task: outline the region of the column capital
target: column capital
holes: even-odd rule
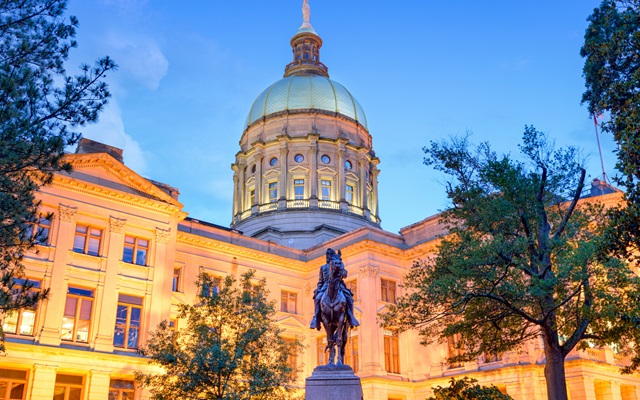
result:
[[[117,217],[110,216],[109,223],[110,231],[113,233],[117,233],[119,234],[123,233],[123,229],[126,223],[126,219],[117,218]]]
[[[371,265],[366,265],[360,267],[359,271],[363,276],[373,278],[377,277],[379,272],[379,266]]]
[[[156,239],[157,243],[161,244],[165,244],[167,243],[170,236],[170,229],[165,229],[158,227],[156,227]]]
[[[59,204],[59,212],[60,220],[63,221],[69,222],[73,222],[77,213],[77,207],[73,207],[61,204]]]

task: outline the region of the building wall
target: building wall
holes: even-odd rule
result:
[[[275,317],[287,337],[298,337],[305,345],[305,351],[297,358],[302,367],[298,382],[300,390],[318,362],[318,343],[322,342],[323,333],[308,328],[313,312],[312,294],[327,247],[341,249],[348,274],[346,282],[356,282],[356,315],[362,325],[352,335],[358,342],[358,362],[356,367],[367,400],[424,400],[436,385],[447,385],[450,377],[468,376],[479,380],[481,384],[494,384],[517,399],[544,399],[544,355],[540,343],[531,343],[519,353],[508,353],[493,362],[479,361],[452,368],[443,363],[448,351],[445,343],[423,347],[416,332],[404,332],[394,339],[378,322],[378,314],[388,306],[393,284],[396,297],[402,294],[402,279],[414,261],[428,257],[435,251],[435,238],[443,231],[434,217],[404,228],[400,236],[371,226],[363,227],[304,251],[244,236],[237,232],[189,219],[176,199],[108,155],[102,153],[69,156],[75,168],[73,174],[57,174],[54,183],[39,193],[43,213],[53,213],[49,242],[26,256],[26,277],[41,281],[42,289],[50,289],[50,299],[37,307],[33,334],[7,334],[7,356],[0,358],[0,383],[10,375],[16,385],[26,384],[22,399],[51,399],[61,379],[77,378],[83,399],[108,399],[110,381],[133,380],[135,371],[155,371],[135,350],[113,346],[120,294],[140,300],[142,310],[137,340],[140,345],[161,320],[176,318],[178,304],[192,302],[196,296],[195,280],[200,271],[221,276],[238,276],[250,269],[256,270],[256,277],[266,279],[271,298],[280,303],[281,290],[296,294],[295,312],[278,312]],[[615,364],[624,363],[606,348],[571,352],[567,362],[567,378],[572,400],[639,399],[640,381],[637,375],[621,376]],[[63,323],[69,287],[93,291],[93,296],[81,299],[91,303],[89,331],[69,340]],[[102,233],[97,255],[82,254],[73,250],[78,225],[99,228]],[[122,261],[126,236],[149,241],[145,265]],[[148,399],[148,392],[136,388],[135,399]],[[179,283],[173,291],[173,277],[178,270]]]

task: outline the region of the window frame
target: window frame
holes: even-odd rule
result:
[[[183,273],[183,267],[174,267],[174,269],[172,281],[172,292],[175,293],[181,293],[183,292],[182,285],[183,281],[182,277]]]
[[[345,186],[345,201],[350,204],[353,204],[355,196],[355,185],[354,185],[347,183]]]
[[[357,290],[358,292],[358,287],[357,278],[355,278],[349,280],[345,282],[345,286],[350,290],[353,296],[353,301],[356,302],[358,301],[358,295]]]
[[[398,335],[390,335],[384,334],[384,347],[385,367],[385,371],[389,373],[396,374],[400,374],[400,368],[399,339]]]
[[[381,289],[380,294],[381,292],[381,300],[386,303],[397,304],[397,282],[391,279],[381,278],[381,286],[380,284]],[[392,287],[388,285],[392,283]]]
[[[305,197],[305,179],[295,178],[293,180],[293,196],[295,200],[303,200]],[[300,193],[298,193],[298,189],[302,189]]]
[[[48,246],[50,243],[50,234],[52,226],[52,218],[46,216],[51,216],[49,214],[39,214],[37,220],[33,222],[27,223],[27,236],[34,241],[35,245]]]
[[[144,266],[148,266],[148,257],[150,253],[150,246],[151,242],[149,239],[132,235],[125,235],[124,240],[123,252],[122,261],[126,263]],[[125,259],[125,254],[127,248],[131,248],[131,260]],[[143,250],[144,258],[141,263],[138,258],[140,250]],[[146,241],[146,247],[139,244],[140,241]],[[128,243],[126,239],[132,239],[134,243]]]
[[[85,288],[73,285],[67,286],[67,293],[65,297],[65,305],[61,328],[61,340],[65,342],[88,344],[91,336],[95,301],[95,289]],[[71,339],[67,339],[63,338],[64,332],[64,325],[67,318],[73,320],[73,325],[70,332],[71,336]],[[73,317],[66,316],[67,304],[70,298],[76,299],[75,311]],[[86,340],[79,340],[78,338],[80,321],[87,321]],[[83,305],[87,301],[91,301],[89,316],[88,320],[81,320]],[[91,296],[75,293],[70,293],[70,290],[72,290],[91,292]]]
[[[141,340],[140,335],[142,331],[142,325],[144,308],[143,307],[144,303],[143,298],[138,296],[119,293],[118,298],[115,324],[114,329],[114,337],[113,344],[115,348],[126,350],[135,350],[139,348]],[[138,324],[135,328],[135,343],[133,346],[129,344],[131,341],[131,333],[133,330],[131,325],[133,309],[139,310],[139,317]],[[126,310],[125,320],[124,324],[118,322],[120,309]],[[122,346],[116,344],[118,328],[122,328]],[[132,303],[133,299],[139,299]],[[128,302],[127,299],[131,299]]]
[[[292,351],[287,358],[287,364],[292,370],[289,375],[295,380],[299,379],[298,378],[298,362],[297,341],[295,338],[287,337],[283,337],[283,340],[285,343]]]
[[[278,191],[279,187],[278,181],[269,181],[271,182],[267,182],[268,200],[269,203],[272,203],[277,202],[278,198]]]
[[[463,350],[457,346],[460,340],[460,335],[461,334],[457,333],[453,335],[447,336],[447,358],[450,358],[454,356],[458,356],[462,354]],[[454,363],[447,363],[448,369],[452,369],[461,368],[464,366],[464,362],[456,362]]]
[[[115,378],[111,377],[109,385],[109,399],[111,400],[112,398],[111,396],[115,394],[114,400],[123,400],[123,394],[130,394],[131,396],[126,398],[131,398],[131,399],[135,398],[136,388],[137,390],[136,382],[135,380],[119,378]],[[113,386],[115,382],[128,382],[132,383],[133,388],[121,388]]]
[[[3,322],[3,330],[5,334],[31,337],[35,336],[35,329],[38,321],[39,313],[39,308],[40,302],[37,302],[33,307],[17,309],[18,310],[13,310],[5,314]],[[29,290],[29,292],[40,292],[42,288],[42,280],[38,279],[20,278],[13,278],[14,286],[12,291],[18,291],[27,283],[33,283],[33,285]],[[24,316],[25,312],[33,312],[33,322],[31,328],[31,333],[22,333],[21,328],[23,326]],[[12,319],[15,314],[15,330],[12,332],[7,329],[7,321],[10,317]]]
[[[347,365],[351,366],[355,374],[359,371],[359,360],[360,362],[359,353],[359,344],[357,332],[357,328],[353,328],[350,333],[345,350],[345,357],[344,361]]]
[[[330,179],[322,179],[321,177],[320,182],[320,196],[321,194],[320,200],[325,201],[331,201],[332,199],[332,180]],[[327,189],[327,195],[325,195],[325,189]]]
[[[77,253],[82,254],[93,256],[100,257],[102,250],[102,241],[104,234],[104,229],[96,227],[96,226],[77,223],[74,233],[73,251]],[[97,249],[94,254],[91,250],[91,239],[95,240],[96,237],[98,242]],[[76,241],[78,237],[82,237],[82,248],[76,246]],[[100,234],[97,236],[92,236],[92,230],[97,230]],[[78,229],[82,227],[86,228],[86,232],[79,232]]]
[[[280,311],[283,312],[293,314],[297,314],[298,306],[298,293],[294,291],[283,289],[281,289],[280,294]],[[293,303],[293,310],[290,310],[291,303]],[[285,294],[288,295],[286,299],[284,298]],[[292,298],[293,295],[293,300]]]
[[[30,371],[26,370],[15,369],[9,368],[0,368],[0,383],[6,384],[5,395],[2,399],[1,397],[0,400],[17,400],[10,397],[13,390],[21,385],[22,385],[22,394],[20,400],[25,400],[27,392],[29,379],[30,379]],[[24,373],[24,378],[7,376],[2,372],[4,371],[19,373]]]
[[[54,386],[54,396],[56,395],[55,391],[60,388],[64,388],[63,399],[68,400],[70,395],[69,389],[80,389],[80,399],[84,398],[86,380],[84,375],[79,375],[63,373],[56,373],[56,376]],[[60,377],[77,377],[81,378],[82,383],[81,384],[69,382],[59,382]]]

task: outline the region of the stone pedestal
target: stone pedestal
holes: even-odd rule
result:
[[[326,365],[315,368],[311,376],[306,379],[305,392],[305,400],[363,400],[363,395],[360,378],[355,375],[351,367],[346,365],[338,366],[332,366]]]

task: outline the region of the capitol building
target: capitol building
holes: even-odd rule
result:
[[[436,385],[447,386],[451,377],[472,377],[484,385],[493,384],[517,400],[546,399],[542,342],[532,341],[520,350],[461,364],[446,364],[446,358],[456,351],[455,339],[423,347],[415,330],[396,334],[380,325],[378,315],[403,294],[403,278],[415,261],[433,256],[444,229],[436,215],[416,222],[394,233],[383,230],[378,203],[378,179],[381,162],[374,149],[375,126],[368,126],[365,111],[347,87],[333,80],[321,57],[322,40],[307,18],[290,40],[293,57],[285,67],[284,76],[258,94],[253,104],[247,104],[247,123],[238,127],[239,147],[228,151],[233,171],[233,201],[231,221],[200,221],[189,217],[189,205],[181,204],[178,188],[143,177],[126,165],[123,150],[84,138],[73,154],[65,155],[74,170],[56,173],[52,184],[38,190],[43,215],[54,215],[51,219],[41,218],[39,225],[49,236],[25,257],[25,274],[38,290],[50,289],[48,301],[5,317],[3,324],[6,335],[6,355],[0,358],[0,400],[148,399],[149,393],[135,384],[134,371],[158,371],[136,352],[163,319],[179,330],[178,305],[196,300],[196,277],[203,272],[221,278],[255,270],[257,279],[265,279],[272,300],[277,302],[276,320],[285,338],[301,340],[305,347],[291,362],[301,367],[297,384],[303,393],[305,380],[317,365],[326,363],[324,332],[308,329],[314,310],[312,295],[327,248],[340,249],[348,274],[345,282],[354,294],[354,312],[361,325],[351,331],[346,360],[361,379],[365,400],[426,400]],[[619,368],[627,361],[606,347],[571,351],[565,362],[570,400],[640,400],[639,375],[620,375]],[[612,204],[620,201],[620,192],[596,193],[601,202]]]

